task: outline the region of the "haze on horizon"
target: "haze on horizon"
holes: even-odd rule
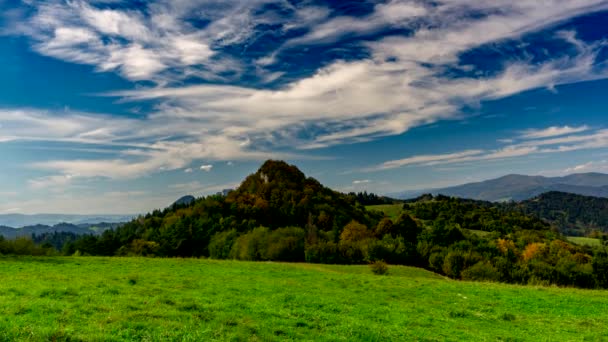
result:
[[[210,194],[236,185],[268,158],[284,159],[336,190],[386,193],[412,189],[435,188],[488,179],[511,173],[552,176],[585,172],[608,172],[608,128],[606,124],[608,73],[608,2],[596,0],[494,1],[452,0],[428,1],[290,1],[248,0],[227,2],[207,0],[169,1],[74,0],[20,1],[0,0],[0,148],[0,213],[132,214],[163,207],[185,194]]]

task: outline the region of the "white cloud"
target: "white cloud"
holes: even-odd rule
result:
[[[63,188],[72,182],[73,176],[68,174],[63,175],[56,175],[43,177],[29,180],[29,187],[34,190],[39,190],[49,188]]]
[[[20,30],[35,42],[34,49],[42,54],[73,62],[92,65],[100,71],[114,70],[130,80],[155,80],[158,86],[108,94],[126,101],[157,100],[154,112],[132,119],[84,113],[0,110],[0,141],[59,141],[76,145],[112,146],[117,150],[115,155],[105,159],[43,160],[31,166],[54,173],[57,182],[68,175],[75,178],[104,177],[114,179],[133,178],[156,172],[183,169],[195,162],[225,160],[251,160],[287,157],[295,154],[274,152],[285,146],[302,149],[321,148],[337,144],[367,141],[381,136],[401,134],[414,127],[446,119],[461,118],[461,106],[506,97],[526,90],[608,77],[608,70],[596,66],[596,58],[604,43],[584,43],[571,32],[560,33],[555,37],[572,48],[572,55],[552,58],[540,63],[518,60],[505,61],[504,68],[491,75],[477,74],[455,78],[444,73],[449,68],[468,70],[459,60],[460,54],[481,45],[518,37],[583,13],[608,8],[607,2],[598,0],[494,1],[452,0],[439,2],[433,7],[410,1],[394,1],[377,5],[367,19],[331,16],[325,8],[296,9],[297,20],[293,22],[276,16],[257,16],[255,9],[268,1],[237,1],[226,7],[219,1],[204,0],[200,2],[178,1],[149,2],[144,11],[98,9],[94,3],[81,1],[32,3],[34,14]],[[290,83],[279,89],[270,89],[219,84],[176,86],[174,81],[201,72],[212,78],[230,70],[238,74],[239,62],[217,57],[217,48],[255,40],[255,27],[261,24],[278,24],[283,30],[300,29],[309,32],[285,43],[292,48],[302,44],[330,42],[345,34],[361,36],[385,27],[412,28],[411,36],[392,36],[365,44],[371,58],[355,61],[335,61],[318,70],[311,76]],[[527,132],[538,137],[536,141],[511,143],[495,150],[471,150],[445,154],[414,156],[384,163],[377,169],[517,157],[533,153],[545,153],[606,146],[607,136],[599,131],[585,137],[567,135],[582,127],[565,127]],[[195,28],[182,18],[193,13],[210,22],[204,29]],[[41,184],[52,182],[50,178],[37,180]],[[281,59],[279,50],[270,59]],[[471,11],[489,15],[470,16]],[[207,11],[197,11],[202,4]]]
[[[608,130],[601,129],[581,135],[582,130],[570,129],[570,133],[576,134],[555,138],[556,130],[550,127],[542,130],[529,130],[525,132],[541,132],[546,138],[539,137],[534,140],[529,140],[519,143],[513,143],[516,139],[503,139],[499,142],[506,145],[493,150],[468,150],[444,154],[417,155],[401,159],[387,161],[378,165],[360,171],[366,172],[391,169],[409,166],[430,166],[494,160],[508,159],[532,155],[575,151],[579,150],[608,148]],[[588,163],[568,169],[567,173],[599,166],[595,163]]]
[[[580,173],[595,172],[608,173],[608,160],[601,160],[599,161],[592,161],[569,168],[564,170],[565,173]]]
[[[362,180],[354,180],[352,183],[355,185],[366,184],[371,182],[370,180],[366,179]]]
[[[210,172],[212,170],[213,166],[214,165],[209,164],[200,166],[201,171]]]
[[[191,168],[187,168],[183,171],[186,173],[192,173],[193,171],[193,169]]]
[[[395,160],[387,161],[376,167],[372,168],[366,171],[373,171],[390,169],[413,165],[433,163],[435,164],[440,163],[447,163],[461,160],[475,156],[481,155],[484,151],[482,150],[469,150],[455,153],[440,154],[421,155]]]
[[[577,127],[571,127],[567,125],[565,126],[554,126],[543,129],[533,129],[522,132],[521,137],[527,139],[533,139],[553,137],[560,136],[587,131],[591,128],[585,125]]]
[[[596,70],[593,65],[600,45],[588,44],[576,41],[581,51],[577,56],[548,61],[540,64],[530,65],[520,61],[509,64],[502,72],[486,78],[472,77],[453,78],[441,75],[434,67],[423,65],[415,61],[386,61],[390,54],[373,61],[337,62],[320,70],[312,76],[292,83],[279,90],[271,90],[219,85],[202,85],[174,88],[153,88],[107,94],[135,101],[154,99],[164,101],[169,105],[154,114],[159,117],[206,120],[210,125],[230,126],[230,132],[238,132],[251,139],[260,137],[271,138],[283,137],[297,140],[287,144],[303,148],[320,148],[337,144],[369,140],[379,136],[400,134],[415,126],[461,116],[460,109],[463,104],[476,104],[482,101],[501,98],[534,88],[608,77],[608,71]],[[297,139],[297,132],[311,126],[318,129],[308,141]]]

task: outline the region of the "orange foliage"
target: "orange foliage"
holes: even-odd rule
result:
[[[503,254],[507,254],[509,250],[513,251],[517,250],[513,241],[500,238],[499,238],[497,242],[497,247]]]
[[[544,243],[531,243],[526,246],[522,254],[522,257],[524,261],[528,261],[532,259],[544,249],[545,245]]]

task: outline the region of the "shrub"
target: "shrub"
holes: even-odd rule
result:
[[[458,279],[461,277],[461,273],[464,268],[465,262],[465,258],[462,253],[463,252],[457,251],[450,251],[446,256],[444,260],[443,267],[443,272],[448,276],[452,278]]]
[[[489,262],[485,261],[481,261],[470,267],[464,270],[461,275],[463,280],[486,281],[499,281],[501,276],[499,271]]]
[[[370,261],[380,260],[384,260],[392,264],[414,264],[417,258],[417,253],[414,245],[405,241],[403,237],[394,238],[389,235],[385,235],[381,240],[376,240],[371,242],[368,249],[368,257]]]
[[[234,229],[231,230],[220,232],[212,236],[209,243],[208,248],[210,257],[216,259],[225,259],[229,258],[232,247],[234,243],[238,236],[238,232]]]
[[[267,254],[267,244],[269,229],[265,227],[258,227],[247,233],[238,237],[232,247],[230,255],[234,259],[254,261],[266,260],[265,258]]]
[[[436,272],[442,273],[443,271],[443,266],[447,251],[445,248],[440,247],[436,247],[431,253],[429,257],[428,261],[430,268]]]
[[[388,266],[384,261],[380,260],[370,263],[370,267],[373,273],[377,275],[388,275],[389,271]]]
[[[355,264],[365,264],[369,259],[369,255],[368,251],[369,245],[373,240],[369,239],[361,241],[340,241],[338,245],[339,252],[341,257],[346,263]]]
[[[306,262],[313,263],[318,263],[333,264],[338,263],[341,261],[338,254],[338,245],[331,241],[319,241],[318,243],[306,245],[305,252],[305,258]]]
[[[269,260],[290,261],[303,261],[305,257],[304,248],[305,235],[306,235],[305,231],[301,228],[297,227],[286,227],[277,229],[271,232],[268,237],[268,243],[265,258]]]

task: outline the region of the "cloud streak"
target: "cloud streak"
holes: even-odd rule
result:
[[[428,166],[507,159],[515,158],[538,154],[545,154],[607,148],[608,144],[608,130],[600,129],[582,135],[577,133],[589,130],[588,126],[580,126],[586,129],[556,129],[556,127],[550,127],[540,130],[530,130],[526,131],[540,134],[533,134],[535,140],[524,140],[520,142],[509,144],[494,150],[468,150],[452,153],[411,156],[403,159],[391,160],[375,166],[361,170],[363,172],[371,172],[413,166]],[[596,167],[596,163],[588,163],[568,169],[568,172],[579,171]],[[527,135],[520,135],[519,138],[530,139]],[[571,135],[567,135],[564,131],[569,131]],[[510,142],[515,140],[508,139],[505,141]],[[553,137],[557,136],[566,135],[558,138]]]
[[[533,129],[522,132],[521,137],[527,139],[535,139],[553,137],[561,136],[575,133],[579,133],[587,131],[591,128],[587,126],[571,127],[566,125],[561,127],[557,126],[554,126],[539,130]]]

